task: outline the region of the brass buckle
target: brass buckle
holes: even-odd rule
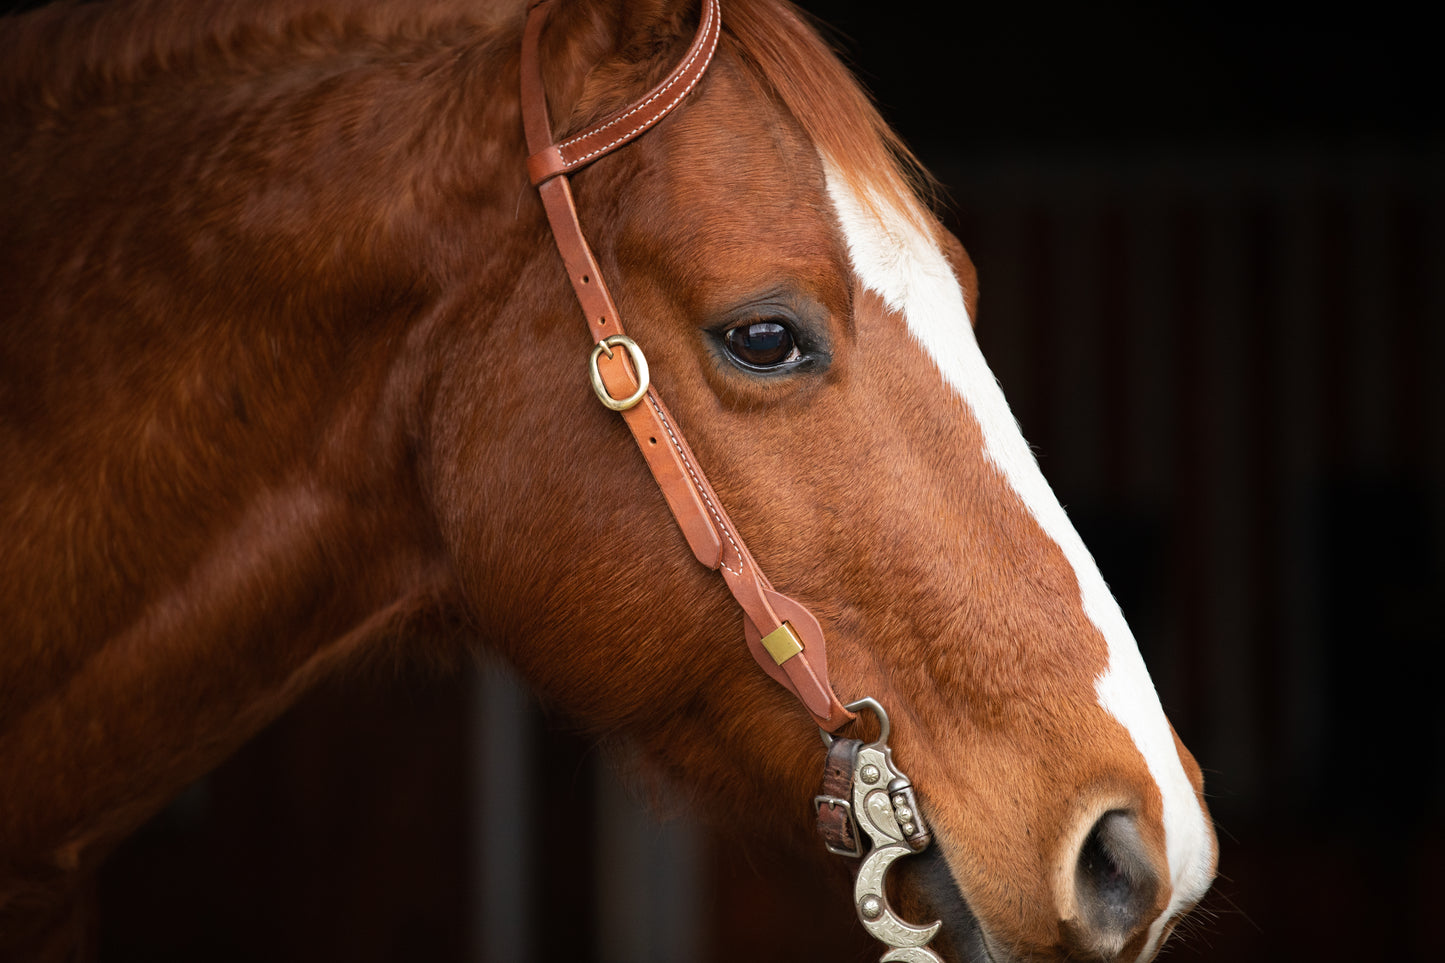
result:
[[[589,373],[592,386],[600,401],[608,408],[619,412],[628,410],[637,405],[646,394],[650,386],[650,374],[645,356],[635,341],[624,335],[614,335],[598,342],[592,351],[589,361]],[[634,393],[624,399],[616,399],[610,395],[601,377],[598,364],[599,355],[605,353],[610,360],[613,356],[612,347],[622,347],[627,353],[635,369],[640,384]]]

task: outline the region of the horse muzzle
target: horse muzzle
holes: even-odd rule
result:
[[[854,866],[854,908],[861,925],[887,948],[882,963],[1006,963],[1014,956],[991,941],[979,917],[967,901],[940,846],[936,845],[909,779],[892,759],[889,717],[879,702],[867,697],[845,707],[851,712],[871,711],[879,723],[879,736],[872,742],[823,736],[829,747],[822,793],[814,799],[820,833],[829,852],[860,861]],[[1097,816],[1085,816],[1069,835],[1067,870],[1054,878],[1052,898],[1058,913],[1053,946],[1039,946],[1045,958],[1111,960],[1139,959],[1150,941],[1153,921],[1161,914],[1166,888],[1143,840],[1135,816],[1125,809],[1110,809]],[[901,909],[895,909],[890,891],[902,896]]]

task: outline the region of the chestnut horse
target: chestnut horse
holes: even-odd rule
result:
[[[630,739],[648,763],[742,832],[807,843],[824,752],[810,713],[753,662],[732,595],[693,555],[618,417],[597,403],[584,372],[589,341],[527,168],[518,85],[524,10],[461,0],[240,0],[203,4],[121,0],[49,7],[0,26],[0,532],[0,957],[66,960],[83,941],[79,896],[114,844],[330,674],[369,658],[442,658],[462,650],[498,652],[542,695],[598,733]],[[832,687],[846,701],[872,696],[891,713],[893,754],[911,775],[935,842],[891,893],[909,918],[944,921],[934,947],[950,960],[1148,960],[1211,883],[1216,849],[1197,765],[1173,733],[1117,604],[1038,469],[972,336],[978,286],[968,256],[926,208],[910,158],[811,26],[782,0],[726,0],[715,57],[694,91],[652,130],[571,178],[579,216],[627,325],[712,485],[772,583],[810,608],[828,635]],[[581,129],[635,99],[674,67],[702,19],[696,2],[556,0],[538,52],[556,134]]]

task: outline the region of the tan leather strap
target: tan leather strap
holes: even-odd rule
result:
[[[716,0],[704,2],[699,28],[689,49],[682,60],[666,78],[640,99],[606,119],[561,142],[550,143],[550,131],[527,129],[529,156],[527,163],[529,175],[534,186],[560,174],[572,172],[639,136],[669,113],[693,88],[705,72],[715,51],[720,34],[720,17]],[[532,94],[543,98],[541,108],[528,113],[539,121],[546,121],[545,93],[540,86]],[[533,14],[549,0],[535,0],[528,13]],[[532,19],[543,20],[545,11]],[[524,115],[524,124],[530,123]]]
[[[773,589],[731,522],[673,418],[654,389],[649,387],[638,402],[621,413],[695,556],[706,567],[719,571],[745,613],[745,639],[755,658],[770,676],[794,693],[824,729],[834,732],[854,717],[838,700],[828,681],[825,640],[819,623],[803,605]],[[553,0],[537,0],[529,9],[521,53],[522,114],[527,143],[529,177],[538,188],[552,232],[593,339],[598,345],[624,334],[618,312],[582,232],[566,175],[631,141],[661,120],[695,87],[713,57],[721,30],[717,0],[704,0],[698,31],[682,60],[666,78],[635,103],[574,136],[554,143],[539,59],[540,37]],[[643,385],[625,350],[605,344],[596,368],[607,393],[614,399],[630,398]],[[794,638],[780,628],[787,621]]]

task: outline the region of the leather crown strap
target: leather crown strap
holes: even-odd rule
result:
[[[618,312],[580,227],[568,175],[633,140],[665,117],[697,84],[713,57],[721,31],[717,0],[704,0],[698,30],[683,59],[664,80],[634,103],[576,135],[554,142],[539,58],[540,39],[552,0],[535,0],[529,8],[521,52],[521,102],[531,183],[538,188],[555,240],[594,341],[592,373],[594,388],[607,406],[620,411],[697,560],[720,573],[745,614],[745,640],[755,659],[770,676],[796,695],[824,730],[835,732],[855,716],[839,702],[828,680],[824,635],[816,618],[802,604],[775,590],[750,553],[707,480],[676,423],[651,384],[644,354],[623,332]]]

